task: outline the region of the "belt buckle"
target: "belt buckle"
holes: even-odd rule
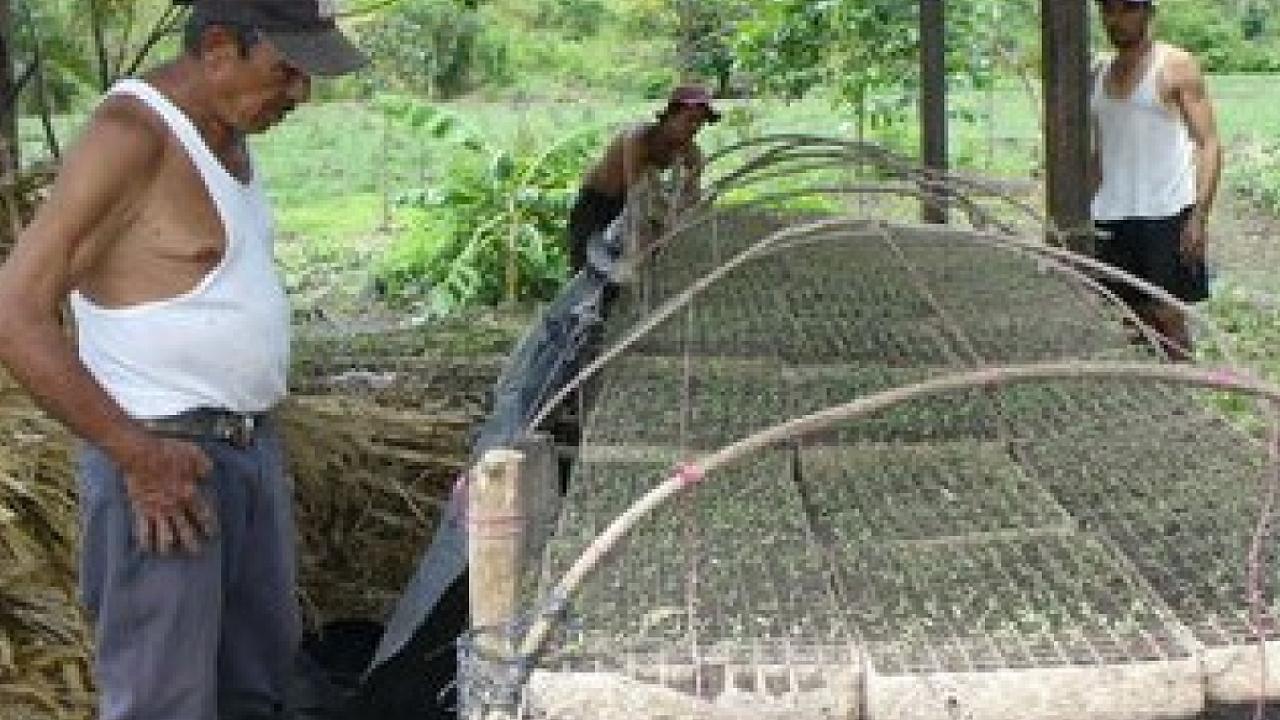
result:
[[[228,418],[229,423],[227,435],[227,441],[233,446],[239,449],[246,449],[252,446],[256,427],[256,418],[248,413],[243,415],[233,415]]]

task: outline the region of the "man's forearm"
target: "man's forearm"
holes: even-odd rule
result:
[[[1221,145],[1215,141],[1199,147],[1196,153],[1197,175],[1197,188],[1196,211],[1202,221],[1207,221],[1215,201],[1220,182],[1222,168],[1223,156]]]
[[[54,322],[16,325],[12,322],[0,335],[0,359],[21,386],[29,392],[39,406],[77,435],[100,448],[115,460],[121,461],[133,453],[140,438],[145,436],[145,431],[123,411],[96,381],[76,355],[61,328]]]

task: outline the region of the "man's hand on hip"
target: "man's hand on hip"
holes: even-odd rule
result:
[[[200,549],[202,542],[216,532],[217,521],[212,507],[196,486],[212,472],[213,465],[207,454],[195,443],[150,435],[121,466],[134,516],[136,539],[143,551],[167,554],[178,548],[192,554]]]

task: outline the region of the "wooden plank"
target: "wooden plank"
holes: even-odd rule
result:
[[[920,111],[923,161],[925,167],[941,175],[949,169],[948,148],[948,126],[946,110],[947,99],[946,88],[947,81],[945,49],[945,0],[920,0],[921,48],[921,68],[922,86]],[[948,221],[946,204],[926,200],[922,204],[922,219],[925,223],[944,224]]]
[[[1050,217],[1058,229],[1065,233],[1063,243],[1075,249],[1088,250],[1091,225],[1090,211],[1091,199],[1087,178],[1090,143],[1088,104],[1088,41],[1089,3],[1057,0],[1041,0],[1043,43],[1043,57],[1047,182],[1047,203]]]

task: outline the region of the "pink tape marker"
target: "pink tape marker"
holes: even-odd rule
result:
[[[1232,385],[1243,379],[1241,375],[1234,370],[1229,368],[1222,368],[1214,370],[1210,374],[1210,378],[1212,382],[1224,385]]]
[[[686,463],[679,466],[676,472],[675,477],[683,488],[691,487],[700,483],[704,480],[705,476],[704,469],[693,463]]]

